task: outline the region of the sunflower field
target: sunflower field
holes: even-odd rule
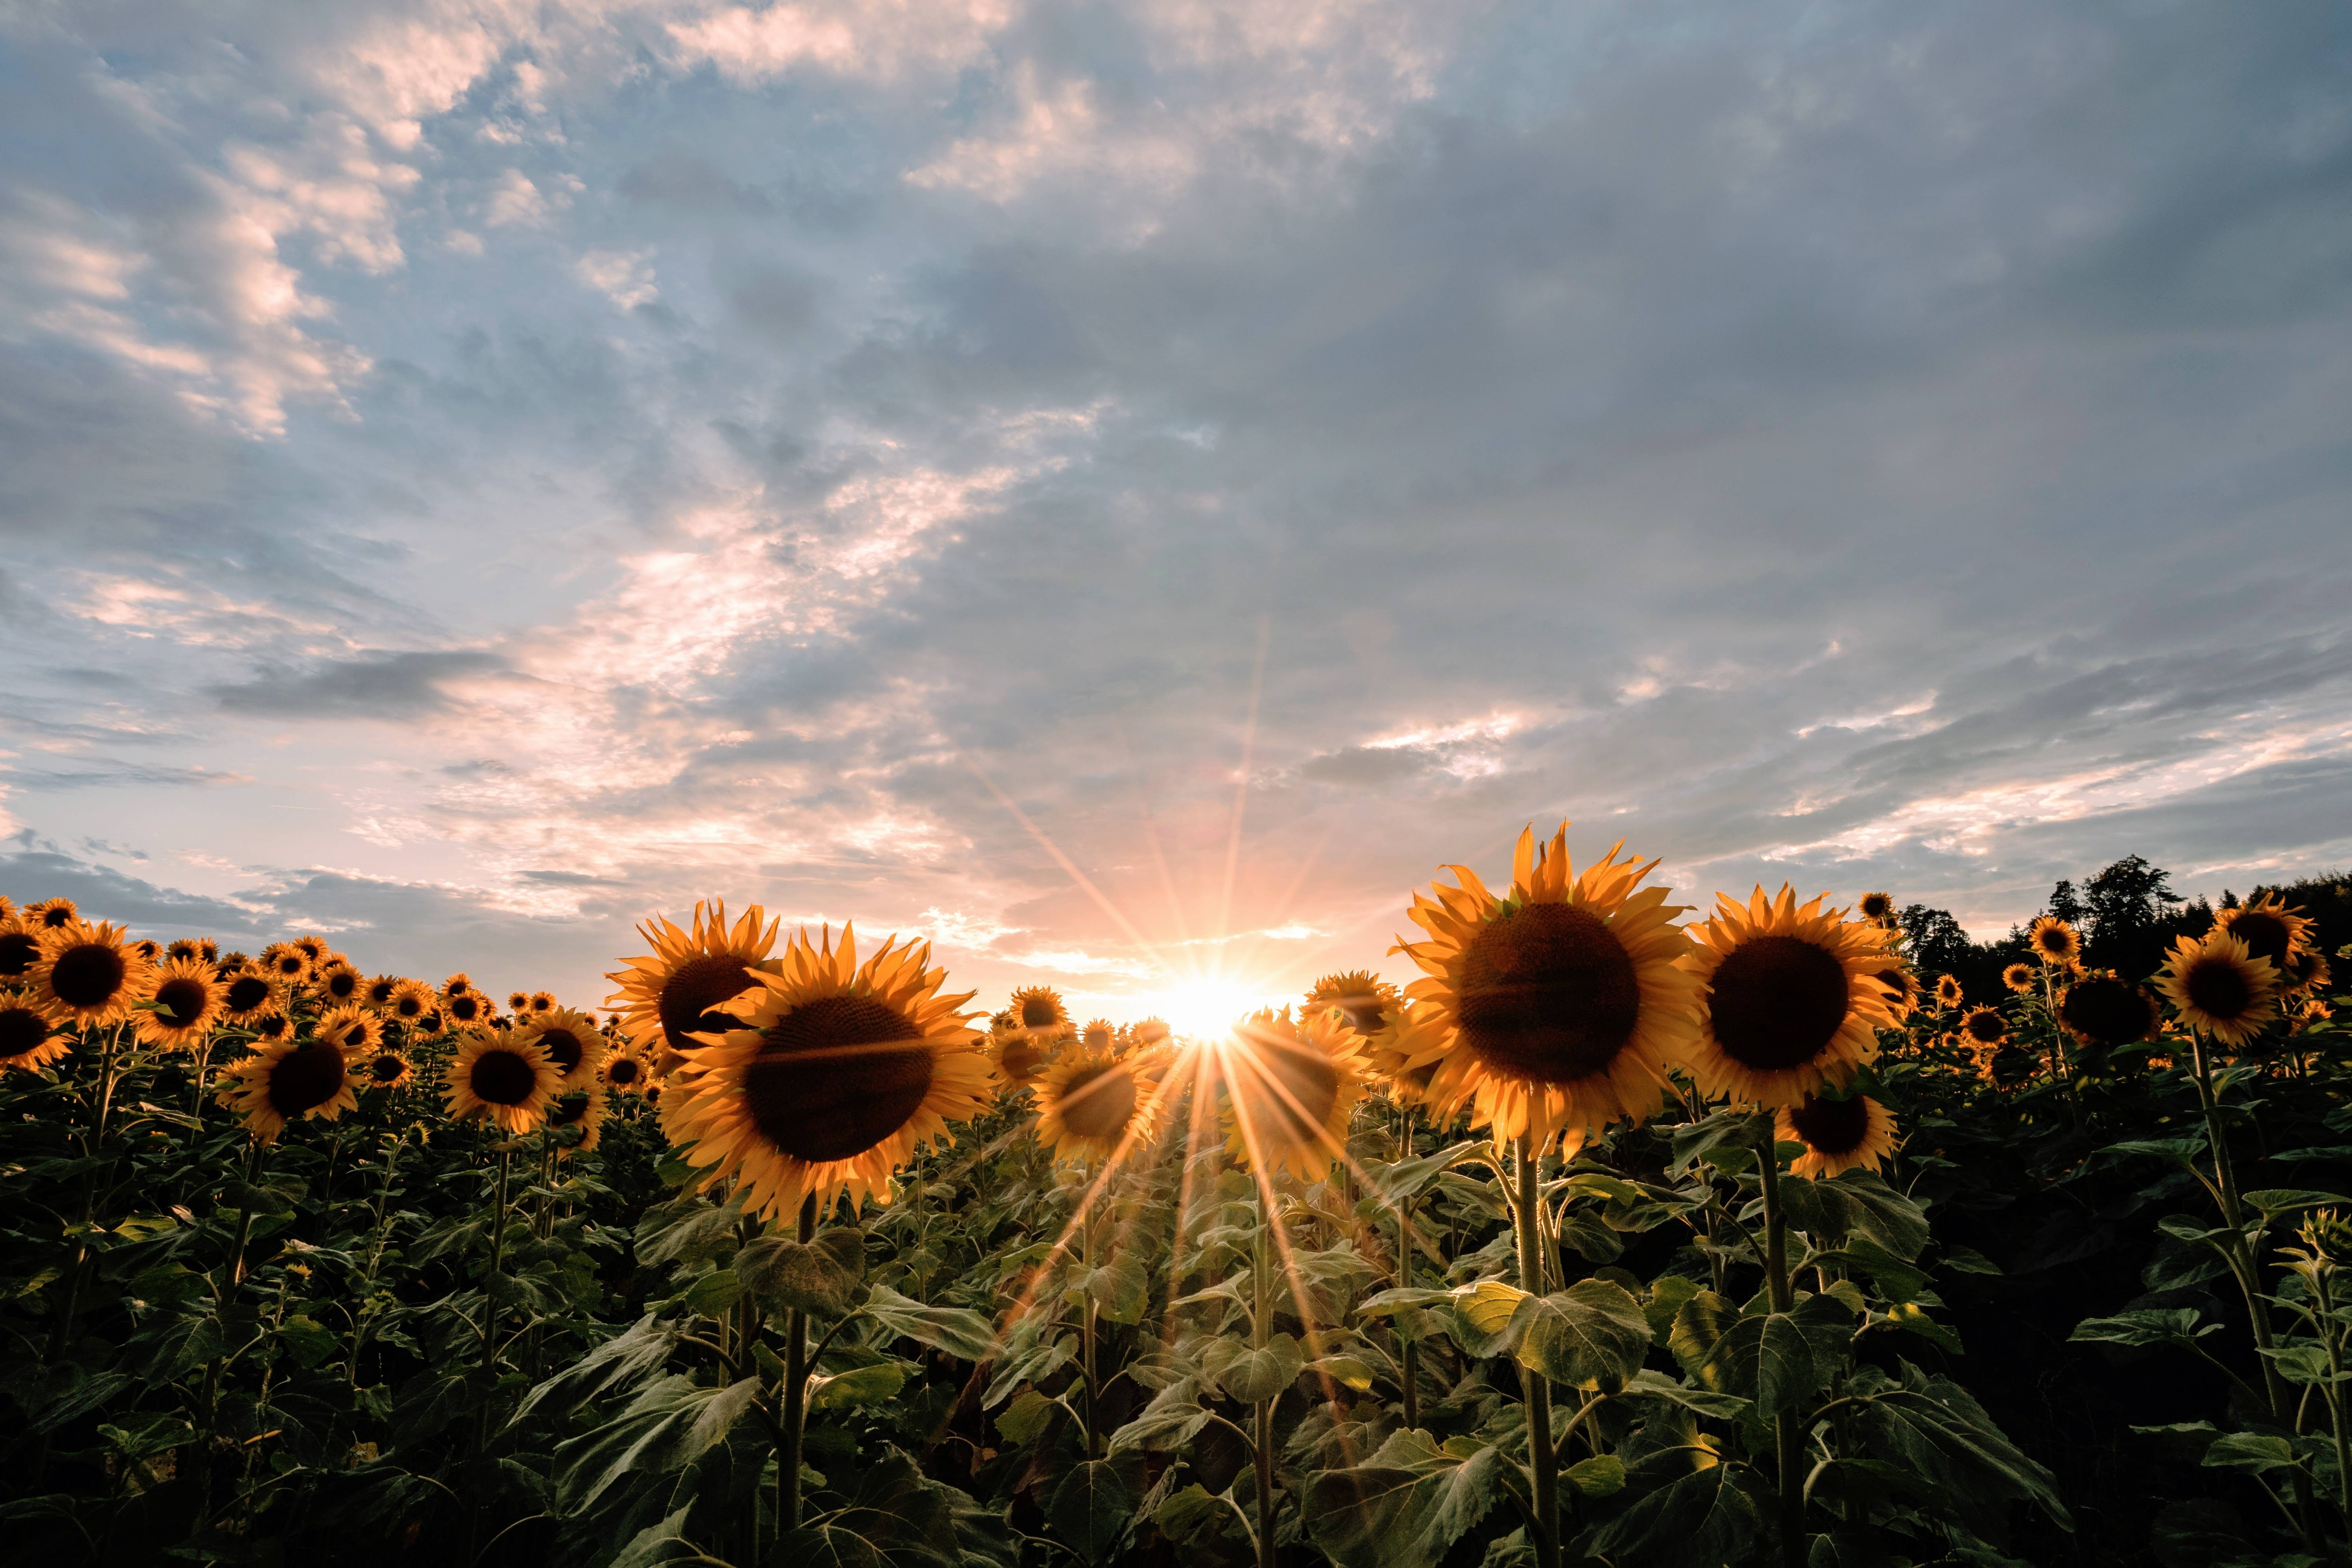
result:
[[[1522,837],[1503,886],[1456,866],[1399,914],[1407,986],[1359,969],[1203,1038],[1149,1020],[1079,1022],[1042,985],[982,1006],[915,944],[698,904],[683,925],[655,917],[593,1014],[539,993],[371,974],[312,935],[241,954],[202,937],[142,941],[57,899],[0,908],[0,1371],[8,1559],[26,1563],[874,1565],[1210,1564],[1421,1568],[2330,1563],[2352,1542],[2352,1086],[2329,984],[2349,900],[2227,900],[2133,948],[2066,907],[1962,964],[1940,930],[1879,892],[1845,908],[1760,889],[1694,910],[1616,850],[1578,868],[1561,832]]]

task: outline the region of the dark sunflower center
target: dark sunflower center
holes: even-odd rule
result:
[[[1464,956],[1457,1012],[1462,1039],[1488,1068],[1512,1078],[1547,1083],[1566,1083],[1605,1070],[1633,1037],[1640,1016],[1640,986],[1632,959],[1601,920],[1581,907],[1538,902],[1501,915],[1479,930]]]
[[[2100,978],[2082,982],[2071,987],[2059,1007],[2062,1020],[2080,1035],[2103,1047],[2116,1047],[2140,1041],[2154,1029],[2157,1021],[2152,1003],[2139,989],[2118,979]]]
[[[1384,1024],[1384,1010],[1378,996],[1349,996],[1339,1000],[1338,1005],[1352,1029],[1360,1035],[1369,1037],[1378,1033]]]
[[[1881,919],[1890,912],[1892,906],[1890,899],[1881,894],[1869,894],[1864,897],[1861,904],[1861,912],[1870,919]]]
[[[349,1001],[358,994],[360,984],[358,976],[348,972],[337,971],[327,977],[324,989],[330,997],[338,1001]]]
[[[1899,968],[1879,971],[1875,977],[1887,990],[1894,1000],[1901,1002],[1908,998],[1911,994],[1911,986],[1907,974]]]
[[[282,976],[292,977],[300,975],[306,968],[305,962],[299,953],[288,953],[280,956],[275,963],[276,971]]]
[[[347,1053],[355,1052],[365,1047],[369,1043],[367,1025],[362,1021],[352,1020],[341,1026],[330,1041]]]
[[[1108,1141],[1125,1132],[1138,1103],[1135,1079],[1121,1067],[1084,1068],[1074,1074],[1062,1092],[1059,1110],[1065,1126],[1081,1137]]]
[[[270,984],[261,976],[238,975],[229,982],[226,996],[226,1004],[230,1010],[239,1013],[248,1012],[268,1001],[271,994]]]
[[[572,1094],[560,1100],[551,1111],[548,1120],[551,1126],[562,1127],[573,1125],[583,1119],[590,1104],[589,1097],[584,1094]]]
[[[1868,1132],[1868,1115],[1866,1102],[1858,1096],[1849,1100],[1838,1101],[1810,1098],[1789,1112],[1792,1125],[1810,1148],[1821,1152],[1841,1156],[1859,1149]]]
[[[2305,951],[2295,955],[2287,962],[2286,972],[2290,979],[2297,985],[2307,983],[2316,974],[2319,960],[2315,952]]]
[[[379,1084],[389,1083],[398,1079],[405,1070],[405,1063],[396,1056],[387,1054],[378,1056],[372,1061],[370,1070],[372,1078]]]
[[[1017,1079],[1029,1078],[1036,1072],[1044,1061],[1044,1054],[1026,1039],[1019,1037],[1012,1037],[1004,1042],[1001,1058],[1001,1066],[1007,1076]]]
[[[330,1043],[314,1040],[290,1050],[270,1071],[267,1097],[272,1109],[281,1117],[289,1119],[327,1103],[342,1091],[348,1071],[344,1057]]]
[[[2049,956],[2063,957],[2067,953],[2070,945],[2067,933],[2060,929],[2045,930],[2039,939],[2040,949]]]
[[[479,1016],[479,1005],[478,999],[468,994],[462,994],[450,997],[446,1005],[447,1013],[453,1020],[461,1024],[470,1023]]]
[[[2185,989],[2191,1003],[2218,1023],[2234,1023],[2252,1009],[2255,993],[2241,965],[2227,958],[2207,958],[2196,963],[2187,973]]]
[[[412,994],[401,995],[395,1002],[394,1009],[397,1016],[405,1019],[414,1019],[421,1016],[425,1009],[424,1000]]]
[[[1850,1005],[1847,972],[1836,957],[1816,943],[1786,935],[1768,935],[1743,942],[1716,969],[1709,1003],[1715,1036],[1726,1054],[1747,1068],[1764,1071],[1783,1070],[1810,1063],[1828,1047],[1847,1018]]]
[[[537,1036],[537,1041],[547,1052],[560,1070],[568,1075],[579,1066],[584,1055],[583,1043],[573,1032],[562,1028],[550,1028]]]
[[[393,986],[378,982],[368,986],[367,994],[369,1002],[374,1005],[381,1006],[387,1005],[391,1000],[393,994]]]
[[[469,1076],[469,1085],[475,1095],[488,1103],[507,1108],[522,1104],[530,1099],[537,1084],[537,1073],[529,1060],[520,1054],[508,1049],[490,1049],[476,1058]]]
[[[692,1049],[697,1043],[685,1037],[689,1032],[718,1033],[742,1027],[740,1019],[717,1009],[753,984],[747,973],[747,963],[740,954],[723,953],[697,957],[681,965],[663,984],[658,1000],[658,1013],[667,1043],[676,1050]]]
[[[51,984],[58,998],[73,1007],[100,1007],[116,999],[129,973],[125,955],[107,943],[82,943],[65,950],[55,962],[51,973]]]
[[[209,1000],[208,989],[194,980],[184,977],[174,977],[164,982],[157,990],[153,998],[165,1019],[176,1027],[186,1027],[205,1011]]]
[[[1087,1048],[1098,1050],[1108,1048],[1111,1041],[1111,1031],[1107,1028],[1089,1027],[1085,1033],[1083,1042]]]
[[[1045,999],[1030,999],[1023,1003],[1021,1009],[1021,1020],[1024,1026],[1030,1028],[1051,1028],[1059,1023],[1055,1004]]]
[[[1963,1021],[1963,1030],[1972,1039],[1981,1044],[1991,1045],[2000,1043],[2007,1037],[2006,1022],[1996,1013],[1987,1011],[1972,1015]]]
[[[39,953],[39,942],[28,932],[18,931],[0,934],[0,977],[13,978],[23,975],[37,960]]]
[[[634,1059],[625,1058],[613,1061],[609,1066],[607,1075],[610,1081],[617,1085],[625,1085],[638,1081],[640,1070]]]
[[[74,918],[76,910],[70,906],[58,906],[44,911],[43,923],[46,929],[59,929],[70,922]]]
[[[1339,1069],[1319,1051],[1276,1046],[1258,1049],[1254,1059],[1265,1079],[1253,1087],[1253,1130],[1286,1147],[1311,1142],[1330,1116],[1342,1079]]]
[[[2242,911],[2229,928],[2230,932],[2246,944],[2252,957],[2269,960],[2274,966],[2283,966],[2293,933],[2286,922],[2270,912],[2249,910]]]
[[[52,1027],[40,1014],[29,1008],[19,1006],[0,1007],[0,1058],[13,1058],[23,1056],[39,1047],[49,1037]]]
[[[777,1149],[812,1163],[847,1159],[872,1148],[906,1126],[930,1089],[934,1071],[932,1053],[921,1045],[889,1048],[897,1042],[920,1040],[922,1031],[897,1009],[867,997],[838,995],[810,1001],[793,1008],[767,1029],[758,1055],[743,1072],[743,1096],[755,1126]]]

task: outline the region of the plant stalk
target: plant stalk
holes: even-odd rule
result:
[[[782,1443],[777,1480],[778,1568],[791,1568],[784,1556],[783,1544],[802,1523],[801,1468],[806,1410],[807,1357],[807,1314],[796,1307],[787,1313]],[[816,1199],[813,1193],[804,1199],[798,1219],[797,1238],[803,1246],[813,1241],[816,1226]]]
[[[1804,1523],[1802,1446],[1797,1412],[1783,1409],[1776,1418],[1781,1544],[1784,1568],[1804,1568],[1806,1551]],[[1767,1112],[1759,1165],[1766,1223],[1766,1256],[1769,1298],[1773,1312],[1785,1313],[1792,1308],[1792,1295],[1787,1269],[1785,1218],[1780,1199],[1777,1142],[1773,1121]]]
[[[1522,1363],[1521,1373],[1536,1516],[1534,1543],[1538,1568],[1558,1568],[1560,1561],[1557,1487],[1558,1455],[1551,1436],[1549,1379]],[[1530,1139],[1523,1134],[1517,1141],[1518,1190],[1515,1217],[1521,1288],[1537,1296],[1544,1294],[1538,1157]]]
[[[1275,1525],[1276,1513],[1274,1435],[1274,1399],[1255,1403],[1254,1456],[1257,1501],[1256,1545],[1258,1568],[1276,1568]],[[1268,1229],[1275,1221],[1264,1193],[1260,1195],[1261,1218],[1253,1247],[1254,1308],[1252,1334],[1253,1349],[1263,1350],[1267,1344],[1269,1307],[1266,1256]]]

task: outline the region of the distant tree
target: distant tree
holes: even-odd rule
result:
[[[2070,879],[2061,879],[2054,886],[2045,912],[2079,929],[2084,924],[2087,911]]]
[[[2224,888],[2219,908],[2225,910],[2240,908],[2240,900],[2232,890]]]
[[[2135,854],[2112,863],[2085,881],[2087,961],[2095,966],[2110,968],[2132,979],[2143,978],[2159,966],[2180,904],[2165,871]]]
[[[1949,911],[1914,903],[1903,908],[1897,918],[1906,938],[1906,949],[1915,970],[1922,974],[1959,973],[1969,962],[1972,945],[1968,934]]]

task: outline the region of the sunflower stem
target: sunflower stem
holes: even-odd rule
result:
[[[807,1369],[806,1312],[795,1307],[787,1312],[785,1373],[783,1394],[783,1446],[779,1457],[776,1510],[778,1530],[775,1561],[778,1568],[791,1568],[784,1545],[802,1522],[801,1471],[805,1417]],[[803,1246],[813,1242],[816,1226],[816,1198],[813,1193],[803,1199],[797,1224],[797,1238]]]
[[[1557,1472],[1558,1454],[1552,1440],[1549,1381],[1541,1373],[1522,1363],[1521,1373],[1535,1507],[1534,1543],[1538,1568],[1558,1568],[1560,1559],[1558,1521]],[[1532,1294],[1543,1295],[1542,1242],[1539,1198],[1538,1158],[1530,1138],[1524,1134],[1517,1141],[1518,1191],[1515,1215],[1521,1288]]]
[[[1085,1431],[1087,1457],[1089,1461],[1100,1458],[1100,1437],[1097,1410],[1099,1391],[1096,1340],[1097,1309],[1091,1289],[1087,1289],[1082,1310],[1082,1368],[1086,1392],[1086,1412]],[[1077,1217],[1077,1258],[1082,1285],[1090,1279],[1090,1226],[1082,1194],[1080,1213]]]
[[[1804,1568],[1805,1557],[1802,1444],[1796,1411],[1782,1410],[1776,1418],[1776,1427],[1782,1554],[1784,1568]],[[1769,1303],[1774,1313],[1790,1312],[1793,1301],[1787,1266],[1785,1217],[1779,1194],[1779,1157],[1774,1119],[1765,1114],[1759,1165],[1765,1215],[1767,1279]]]
[[[71,1350],[73,1326],[90,1252],[87,1237],[95,1216],[98,1194],[98,1174],[93,1168],[84,1176],[84,1203],[75,1258],[68,1275],[67,1288],[46,1361],[54,1363]],[[118,1049],[123,1026],[118,1024],[109,1030],[102,1051],[100,1091],[84,1152],[86,1158],[94,1157],[103,1147],[116,1079]]]
[[[498,1315],[497,1301],[499,1274],[503,1261],[503,1247],[508,1221],[510,1152],[502,1149],[499,1154],[494,1193],[493,1217],[488,1260],[483,1281],[485,1297],[481,1333],[482,1371],[488,1381],[495,1382],[495,1336]],[[478,1455],[488,1448],[489,1409],[487,1399],[478,1409],[475,1448]]]
[[[1257,1508],[1256,1552],[1259,1568],[1276,1568],[1273,1415],[1274,1399],[1256,1401],[1253,1450]],[[1260,1223],[1254,1237],[1252,1252],[1254,1299],[1252,1349],[1263,1350],[1268,1342],[1268,1231],[1275,1220],[1263,1192],[1260,1198]]]

